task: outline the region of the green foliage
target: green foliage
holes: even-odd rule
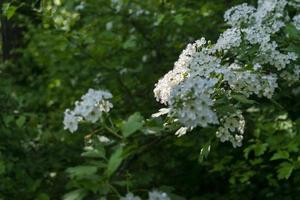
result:
[[[14,6],[9,3],[4,3],[2,6],[2,12],[4,16],[8,19],[10,19],[15,13],[17,9],[18,8]]]
[[[123,153],[123,148],[121,147],[119,147],[111,156],[109,159],[107,169],[107,176],[111,176],[117,169],[120,165],[123,159],[122,155]]]
[[[127,121],[123,123],[121,128],[123,136],[126,137],[128,137],[135,132],[143,127],[144,121],[143,123],[143,118],[140,113],[135,113],[129,117]]]

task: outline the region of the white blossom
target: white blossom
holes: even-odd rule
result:
[[[188,130],[188,128],[186,127],[182,127],[178,129],[175,134],[176,136],[181,137],[181,136],[186,134]]]
[[[156,118],[162,115],[168,114],[170,110],[169,108],[163,108],[159,109],[159,112],[152,114],[151,117]]]
[[[155,190],[154,190],[150,192],[149,191],[149,196],[148,200],[171,200],[169,196],[168,197],[167,193]]]
[[[262,67],[259,63],[256,63],[253,65],[253,69],[256,71],[262,69]]]
[[[103,111],[104,112],[108,113],[113,106],[113,104],[108,100],[112,98],[112,97],[111,93],[106,91],[100,90],[89,89],[87,93],[86,94],[82,96],[80,101],[75,102],[75,106],[74,110],[66,109],[65,114],[64,121],[65,129],[69,129],[70,132],[75,132],[78,128],[78,124],[81,120],[85,120],[89,122],[95,123],[102,115]]]
[[[106,144],[111,142],[111,141],[108,137],[104,136],[98,136],[99,143],[100,142]]]
[[[300,30],[300,14],[293,17],[293,24],[296,28],[296,29]]]
[[[183,51],[174,65],[174,68],[165,75],[155,86],[154,92],[156,99],[167,106],[168,112],[163,113],[184,125],[175,134],[179,136],[186,134],[186,132],[198,126],[203,127],[215,125],[219,125],[217,136],[222,141],[230,141],[234,147],[241,146],[242,137],[245,121],[240,112],[234,113],[218,113],[218,107],[219,99],[225,98],[231,106],[233,95],[239,95],[243,98],[250,98],[254,95],[271,99],[273,96],[278,85],[278,79],[281,78],[288,81],[289,85],[299,81],[300,71],[299,66],[294,64],[298,59],[298,55],[294,52],[283,50],[279,42],[274,40],[278,33],[291,20],[287,14],[286,8],[287,4],[287,0],[259,0],[257,8],[244,4],[232,8],[225,12],[224,19],[230,27],[221,34],[215,45],[208,44],[204,38],[188,45]],[[297,29],[300,18],[298,15],[293,18],[293,22]],[[278,36],[284,37],[284,33]],[[232,105],[234,108],[238,105]]]
[[[199,125],[200,126],[205,127],[209,124],[218,124],[217,114],[212,110],[213,101],[210,97],[210,93],[212,93],[212,89],[217,82],[217,79],[208,79],[197,77],[190,77],[186,79],[180,84],[174,87],[171,93],[170,98],[168,103],[170,107],[170,114],[174,116],[179,119],[179,121],[189,128],[193,128]]]
[[[237,28],[229,28],[231,29],[227,29],[223,34],[222,33],[218,40],[214,48],[214,49],[219,50],[226,50],[230,49],[234,47],[239,47],[242,41],[241,35],[241,31]]]
[[[76,116],[74,112],[68,109],[67,109],[64,114],[65,114],[64,117],[63,123],[64,125],[64,129],[68,129],[69,131],[73,133],[74,132],[78,129],[78,125],[79,121],[81,121],[82,118],[78,116]]]
[[[250,23],[251,19],[252,17],[253,19],[253,15],[256,10],[253,6],[248,6],[247,3],[243,3],[243,4],[233,7],[226,11],[224,15],[225,22],[234,27],[240,27],[241,25]]]
[[[120,200],[141,200],[141,198],[137,196],[134,196],[134,194],[130,192],[131,193],[127,193],[125,197],[121,197]]]
[[[236,113],[231,114],[227,116],[225,116],[221,119],[222,125],[222,127],[221,125],[216,133],[216,136],[221,139],[220,140],[221,142],[230,141],[235,149],[235,147],[240,147],[242,144],[244,129],[245,125],[245,121],[241,113],[241,111],[237,111]]]

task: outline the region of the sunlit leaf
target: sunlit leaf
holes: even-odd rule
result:
[[[116,171],[122,162],[123,160],[122,153],[123,155],[123,148],[121,147],[119,147],[111,156],[108,163],[107,170],[107,175],[110,176]]]
[[[140,113],[135,113],[129,117],[128,120],[123,123],[121,127],[122,133],[125,136],[123,137],[128,137],[132,134],[136,132],[138,130],[142,128],[144,123],[144,119],[141,115]]]
[[[285,162],[281,164],[280,165],[277,171],[277,175],[278,179],[288,179],[290,176],[294,168],[294,165],[288,162]]]

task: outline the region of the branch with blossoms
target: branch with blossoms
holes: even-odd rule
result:
[[[165,75],[155,86],[154,93],[157,101],[168,106],[152,116],[157,117],[167,114],[174,122],[179,122],[183,126],[174,134],[181,136],[197,127],[206,127],[210,126],[217,127],[216,136],[221,142],[230,141],[234,147],[242,146],[243,135],[246,123],[243,114],[242,105],[251,102],[253,97],[272,99],[280,82],[286,83],[279,87],[287,86],[291,88],[299,84],[300,70],[298,55],[294,52],[288,50],[286,42],[293,39],[286,31],[291,29],[295,31],[300,31],[300,15],[289,16],[289,7],[298,9],[300,5],[293,1],[278,0],[258,1],[257,8],[250,6],[245,3],[234,7],[226,11],[224,18],[229,28],[222,33],[216,43],[212,44],[203,38],[187,46],[174,64],[174,68]],[[77,131],[79,121],[86,121],[94,123],[101,117],[103,113],[108,112],[113,107],[109,100],[113,97],[109,92],[90,89],[87,94],[83,96],[81,101],[77,102],[74,110],[65,110],[64,127],[71,132]]]
[[[219,126],[216,136],[223,142],[230,141],[234,147],[241,146],[244,132],[245,122],[241,104],[250,102],[253,97],[272,99],[274,94],[279,86],[279,82],[287,83],[289,87],[298,85],[300,76],[300,67],[297,53],[286,49],[284,42],[291,37],[285,33],[286,29],[300,30],[300,19],[299,14],[290,18],[287,7],[298,8],[299,4],[282,0],[270,0],[266,1],[260,0],[257,8],[244,4],[236,6],[226,11],[224,18],[229,28],[221,34],[216,44],[212,44],[203,38],[187,46],[180,56],[173,69],[158,81],[154,90],[156,99],[167,106],[167,112],[161,113],[177,120],[184,126],[178,130],[177,135],[182,135],[196,127]],[[230,112],[224,112],[224,107],[229,107]]]
[[[98,158],[104,158],[101,167],[87,166],[94,174],[98,170],[103,170],[104,182],[109,184],[113,175],[120,177],[136,156],[149,149],[153,144],[161,141],[170,132],[180,137],[198,127],[215,129],[215,136],[222,142],[229,141],[234,148],[241,147],[247,122],[244,116],[245,110],[255,103],[259,107],[261,101],[276,103],[274,99],[281,89],[289,92],[300,91],[300,72],[299,47],[290,44],[299,44],[300,28],[300,16],[299,11],[300,5],[297,1],[275,0],[259,0],[256,8],[245,3],[228,9],[223,17],[229,28],[223,32],[215,44],[203,38],[187,45],[180,55],[173,68],[159,80],[155,86],[154,93],[156,100],[165,105],[158,113],[154,113],[151,119],[146,120],[138,113],[133,114],[126,121],[112,123],[113,130],[104,123],[99,125],[106,131],[120,140],[111,143],[111,138],[99,138],[100,143],[107,143],[112,151],[108,159],[103,151],[102,146],[98,149],[90,145],[85,155]],[[91,89],[75,103],[75,108],[65,110],[64,127],[71,132],[77,131],[79,123],[83,121],[94,123],[101,119],[104,113],[108,113],[114,105],[111,103],[112,95],[109,91]],[[149,199],[170,199],[167,193],[154,190],[153,192],[149,192]],[[147,123],[152,122],[163,115],[167,116],[163,127],[147,127]],[[132,141],[134,134],[139,131],[145,133],[136,140],[138,144],[126,149]],[[143,146],[143,137],[151,134],[158,136],[164,135],[155,139]],[[117,195],[122,199],[126,200],[133,199],[137,200],[142,198],[129,192],[125,197],[121,197],[116,190]],[[101,129],[97,129],[88,135],[88,140]],[[200,152],[209,151],[211,146],[207,145]],[[76,174],[72,168],[71,173]],[[114,127],[118,127],[116,133]]]

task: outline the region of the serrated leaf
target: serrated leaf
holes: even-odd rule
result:
[[[289,157],[289,153],[286,151],[279,151],[277,152],[272,156],[270,160],[275,160],[284,159],[288,159]]]
[[[267,149],[268,145],[269,144],[257,144],[254,146],[254,150],[255,156],[260,156],[264,154]]]
[[[201,148],[200,153],[198,158],[198,162],[201,162],[199,163],[203,162],[204,159],[207,158],[208,155],[210,151],[211,145],[209,141],[208,143],[207,143]]]
[[[116,171],[122,162],[123,160],[122,153],[123,155],[123,148],[121,147],[119,147],[111,156],[108,163],[107,170],[106,172],[109,177]]]
[[[124,137],[128,137],[135,132],[143,127],[144,123],[144,120],[140,113],[135,113],[129,117],[128,120],[123,123],[121,127],[121,130]]]
[[[277,171],[277,175],[278,179],[285,179],[283,178],[287,179],[289,178],[294,168],[294,165],[293,164],[288,162],[285,162],[281,164],[280,165]]]
[[[86,193],[84,190],[78,189],[79,190],[75,190],[68,193],[63,196],[63,200],[81,200],[85,197]]]
[[[67,173],[69,173],[71,177],[80,178],[91,175],[95,174],[97,171],[97,167],[95,166],[90,166],[86,165],[85,167],[84,165],[82,166],[72,167],[67,169]]]

